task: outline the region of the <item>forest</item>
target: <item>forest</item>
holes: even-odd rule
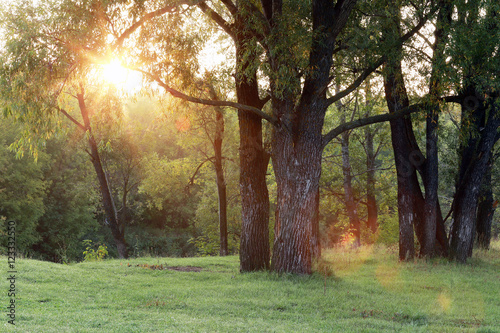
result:
[[[117,0],[20,0],[0,4],[0,220],[17,222],[17,254],[30,258],[63,263],[82,261],[88,247],[106,246],[110,257],[123,258],[147,256],[175,257],[239,255],[241,272],[265,270],[310,275],[324,248],[382,243],[397,248],[399,261],[439,257],[465,264],[476,248],[487,249],[500,232],[497,209],[499,195],[500,57],[500,3],[495,0],[385,0],[367,1],[345,0],[242,0]],[[1,237],[0,253],[7,253],[7,237]]]

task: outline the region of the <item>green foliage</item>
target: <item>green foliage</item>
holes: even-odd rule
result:
[[[133,250],[132,255],[136,257],[150,256],[155,257],[163,256],[174,257],[188,257],[196,255],[196,247],[189,242],[194,232],[193,232],[192,228],[172,228],[166,227],[162,228],[144,227],[145,226],[137,227],[130,227],[130,228],[127,234],[127,242],[132,246]]]
[[[393,245],[398,244],[399,240],[399,219],[397,213],[382,212],[379,216],[379,233],[377,241],[379,243],[387,245]]]
[[[33,245],[33,250],[37,252],[34,257],[46,260],[52,260],[58,262],[68,262],[80,259],[81,253],[81,240],[85,235],[94,231],[99,227],[94,214],[99,201],[97,190],[93,185],[94,174],[87,156],[73,143],[68,141],[66,137],[50,139],[47,143],[46,153],[51,157],[44,174],[44,178],[48,184],[44,201],[45,213],[39,218],[37,232],[41,237],[40,241]]]
[[[45,212],[44,202],[45,194],[48,183],[44,178],[43,173],[47,166],[47,157],[44,153],[39,156],[39,162],[37,163],[30,157],[26,156],[21,158],[16,158],[16,154],[8,148],[15,140],[20,131],[20,127],[9,120],[6,120],[0,117],[0,160],[2,161],[0,167],[0,220],[16,220],[16,233],[17,249],[18,253],[27,255],[31,254],[30,247],[40,239],[40,235],[36,231],[38,220]],[[1,247],[6,247],[7,237],[2,237]]]
[[[107,246],[104,244],[98,244],[94,245],[92,244],[92,240],[86,240],[82,241],[86,249],[83,253],[84,259],[84,261],[100,261],[104,259],[108,254]]]
[[[191,241],[198,249],[200,255],[218,255],[220,247],[220,237],[218,211],[218,204],[217,191],[214,172],[211,167],[206,169],[206,174],[203,181],[203,188],[200,194],[201,199],[198,204],[196,209],[195,222],[194,224],[198,232],[199,236],[192,239]],[[228,249],[229,253],[237,253],[239,246],[239,238],[241,227],[241,205],[238,190],[238,174],[233,165],[226,164],[226,178],[228,202],[227,212],[228,232]],[[227,172],[232,170],[233,173]]]

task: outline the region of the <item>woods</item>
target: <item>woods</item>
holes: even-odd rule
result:
[[[78,260],[79,243],[89,238],[114,244],[114,254],[120,258],[147,253],[185,256],[239,253],[241,271],[269,270],[280,273],[311,274],[323,248],[347,242],[352,246],[376,242],[399,243],[399,260],[442,257],[465,264],[476,245],[487,249],[491,238],[498,236],[499,224],[494,214],[497,203],[499,103],[499,4],[494,0],[386,1],[325,0],[199,1],[44,1],[34,4],[25,1],[2,4],[1,24],[0,105],[3,109],[1,153],[5,161],[0,182],[0,196],[7,195],[0,207],[1,219],[15,219],[24,225],[21,248],[26,254],[55,261]],[[104,79],[103,70],[115,61],[126,75],[139,74],[138,89]],[[224,61],[209,68],[202,65],[208,49],[223,56]],[[30,202],[12,195],[16,188],[25,188]],[[24,159],[22,177],[11,177],[20,159]],[[59,240],[58,231],[69,234]]]

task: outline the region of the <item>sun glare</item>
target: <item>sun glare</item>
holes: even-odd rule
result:
[[[108,83],[112,84],[117,88],[122,89],[127,92],[133,92],[139,90],[141,85],[142,78],[140,74],[125,68],[121,64],[119,60],[114,59],[108,63],[102,66],[102,76]]]

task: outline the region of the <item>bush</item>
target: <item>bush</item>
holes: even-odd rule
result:
[[[92,240],[84,240],[83,243],[85,247],[86,245],[86,249],[83,253],[84,257],[84,261],[100,261],[104,259],[104,257],[108,255],[107,246],[104,244],[97,244],[98,246],[97,250],[93,248],[92,247]]]

